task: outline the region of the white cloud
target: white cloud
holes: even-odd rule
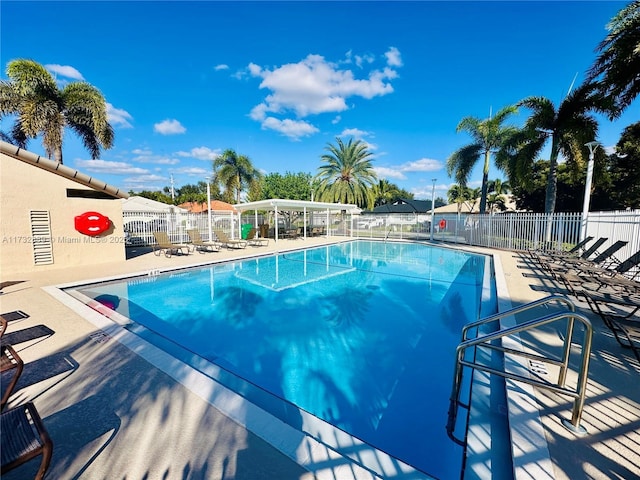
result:
[[[170,170],[177,174],[184,174],[193,177],[205,177],[211,174],[210,170],[205,169],[197,167],[183,167],[179,168]]]
[[[356,128],[352,128],[348,129],[344,129],[340,134],[340,136],[352,136],[352,137],[360,139],[370,135],[370,133]]]
[[[85,79],[78,70],[73,67],[56,64],[47,64],[43,66],[53,74],[57,75],[74,80],[81,81]]]
[[[423,158],[418,160],[394,166],[380,167],[375,167],[376,174],[381,178],[391,178],[401,180],[407,179],[405,173],[424,172],[428,172],[441,170],[444,166],[441,161],[427,158]]]
[[[108,120],[113,126],[119,126],[123,128],[132,128],[132,124],[129,121],[134,119],[129,113],[122,109],[115,108],[111,103],[106,103]]]
[[[150,172],[144,168],[135,167],[125,162],[117,162],[101,160],[76,160],[75,163],[78,168],[93,172],[121,175],[126,174],[146,174]]]
[[[374,167],[373,169],[379,178],[389,179],[390,178],[400,180],[405,180],[407,177],[400,170],[392,168],[384,167]]]
[[[368,99],[393,93],[393,88],[390,81],[398,76],[396,71],[390,66],[401,66],[399,59],[399,51],[395,50],[387,52],[387,65],[381,69],[359,72],[362,78],[358,78],[353,70],[342,68],[338,64],[326,60],[323,56],[311,54],[299,62],[286,64],[270,69],[262,67],[252,62],[248,65],[247,70],[250,76],[262,78],[259,88],[269,92],[263,101],[252,109],[249,117],[262,123],[263,128],[276,130],[281,132],[291,127],[304,126],[303,136],[320,131],[309,124],[299,120],[310,115],[341,112],[348,109],[347,100],[353,96]],[[348,51],[345,63],[355,63],[362,66],[372,64],[376,59],[372,56],[356,56]],[[286,117],[295,114],[295,121],[284,118],[278,120],[274,116]],[[288,134],[291,138],[297,138],[296,133]],[[333,122],[339,121],[340,117],[336,116]]]
[[[229,68],[229,66],[225,64],[219,64],[214,67],[214,70],[218,71],[223,70],[228,70]]]
[[[152,151],[149,149],[135,149],[131,151],[133,152],[132,153],[136,155],[143,155],[148,156],[152,155]]]
[[[146,175],[142,175],[134,177],[129,177],[123,180],[126,183],[139,183],[156,182],[167,181],[167,178],[163,176],[151,174]]]
[[[433,159],[423,158],[416,161],[410,162],[400,165],[401,171],[406,172],[423,172],[436,171],[440,170],[444,167],[443,162]]]
[[[182,157],[186,157],[195,158],[201,160],[206,160],[208,161],[213,160],[221,154],[221,150],[213,150],[208,147],[201,146],[193,148],[189,151],[180,151],[176,154]]]
[[[304,121],[287,119],[281,120],[271,117],[267,117],[262,123],[262,128],[276,131],[292,139],[298,139],[305,136],[309,136],[320,131],[316,127],[309,123]]]
[[[395,47],[391,47],[385,54],[387,61],[388,66],[393,67],[399,67],[403,66],[403,63],[401,57],[400,51]]]
[[[186,128],[182,126],[178,120],[172,119],[167,119],[159,123],[154,124],[154,131],[163,135],[182,134],[186,132]]]
[[[134,158],[133,161],[141,163],[146,163],[164,165],[174,165],[180,163],[180,160],[178,159],[167,157],[152,155],[141,155]]]
[[[336,124],[340,122],[342,119],[341,115],[337,115],[331,122],[332,124]]]

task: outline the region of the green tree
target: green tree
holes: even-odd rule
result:
[[[106,101],[98,89],[86,82],[72,82],[59,89],[53,76],[40,64],[31,60],[20,59],[9,62],[6,73],[10,80],[0,82],[0,116],[13,115],[17,116],[10,135],[22,148],[26,148],[27,140],[41,135],[47,156],[63,164],[62,146],[65,127],[69,128],[79,136],[93,159],[100,157],[101,148],[108,149],[112,146],[114,134],[112,126],[108,123]]]
[[[169,195],[159,191],[152,191],[145,190],[137,192],[129,191],[129,195],[135,195],[156,201],[164,203],[171,205],[174,203]]]
[[[373,197],[374,207],[392,203],[397,200],[402,199],[414,199],[414,194],[407,191],[407,190],[399,188],[396,184],[392,183],[385,179],[382,179],[371,187],[371,194]]]
[[[506,195],[511,192],[511,186],[506,182],[504,182],[500,179],[496,179],[488,182],[488,187],[487,204],[491,212],[496,210],[503,211],[507,209],[506,201],[507,201]]]
[[[470,174],[480,158],[484,158],[483,172],[481,192],[480,213],[485,213],[486,208],[487,188],[491,155],[499,150],[503,143],[518,129],[510,126],[502,126],[509,116],[517,112],[517,106],[507,106],[500,110],[495,116],[483,120],[473,117],[464,117],[457,127],[456,132],[465,131],[471,135],[474,142],[455,151],[447,160],[447,170],[449,175],[455,174],[456,181],[462,185],[466,185]]]
[[[297,173],[286,172],[284,175],[277,173],[271,173],[264,176],[260,181],[261,189],[261,199],[266,199],[275,198],[297,200],[309,200],[311,197],[311,183],[312,177],[310,173],[305,173],[301,172]]]
[[[542,213],[545,208],[545,192],[551,163],[547,160],[539,160],[530,165],[529,177],[530,181],[526,184],[521,183],[513,187],[513,193],[518,209]],[[578,179],[571,167],[565,163],[560,163],[557,168],[557,177],[558,193],[556,203],[556,212],[574,212],[581,211],[584,194],[585,183],[584,178]],[[592,196],[592,206],[596,206],[596,197]]]
[[[319,167],[315,179],[318,183],[317,192],[319,201],[347,203],[355,204],[363,208],[371,208],[373,204],[373,197],[371,188],[375,183],[377,178],[372,166],[371,153],[363,141],[350,139],[346,145],[338,136],[336,139],[337,145],[328,144],[326,148],[329,153],[321,155],[321,159],[324,164]]]
[[[176,204],[180,205],[184,203],[191,202],[205,204],[207,203],[207,183],[204,181],[200,181],[196,184],[186,184],[175,190],[176,200]],[[211,195],[212,199],[216,198],[212,195]]]
[[[610,202],[610,208],[640,208],[640,122],[631,125],[625,128],[617,144],[615,153],[609,157],[609,171],[611,186],[606,195]],[[594,174],[594,178],[599,178],[599,175]],[[597,200],[594,197],[594,204]]]
[[[531,114],[520,131],[510,137],[497,154],[496,162],[508,172],[511,185],[520,184],[526,185],[530,180],[532,166],[550,138],[551,148],[549,162],[549,170],[545,194],[545,213],[552,215],[556,210],[558,158],[563,157],[569,167],[577,171],[585,166],[588,158],[588,151],[584,144],[595,139],[598,132],[598,124],[591,111],[602,111],[603,101],[595,92],[595,86],[591,84],[584,84],[565,97],[557,109],[551,100],[544,97],[528,97],[519,102],[518,106],[524,107],[530,110]],[[551,223],[546,233],[549,237]]]
[[[608,34],[600,43],[597,48],[599,55],[589,70],[587,80],[589,82],[597,82],[598,90],[603,96],[613,101],[609,113],[612,119],[617,117],[627,108],[640,92],[640,1],[633,1],[617,13],[607,25]]]
[[[469,211],[471,211],[474,202],[477,197],[477,192],[464,185],[458,184],[454,184],[448,189],[447,195],[449,203],[456,203],[457,205],[458,214],[461,213],[462,205],[466,205]]]
[[[249,189],[252,183],[259,180],[262,176],[260,172],[254,167],[251,161],[247,156],[239,155],[232,149],[227,149],[213,161],[214,178],[217,183],[222,185],[226,190],[225,194],[227,199],[231,199],[235,198],[236,203],[241,203],[241,192],[246,189]]]

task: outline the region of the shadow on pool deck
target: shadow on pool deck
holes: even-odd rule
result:
[[[311,462],[317,475],[313,475],[274,447],[221,413],[198,396],[109,336],[90,337],[97,329],[42,290],[43,286],[153,269],[161,269],[272,251],[277,247],[264,248],[167,258],[149,253],[134,256],[128,261],[95,269],[80,267],[42,273],[19,284],[3,288],[0,312],[22,309],[30,314],[29,318],[9,323],[8,334],[43,324],[56,333],[17,345],[28,375],[11,398],[9,406],[34,400],[54,441],[54,454],[47,478],[107,478],[120,479],[167,478],[260,480],[265,479],[343,479],[344,463],[339,457],[323,463]],[[637,384],[640,368],[633,355],[619,346],[597,318],[580,302],[580,311],[592,319],[595,329],[587,396],[583,419],[589,435],[578,438],[560,425],[559,418],[570,416],[572,402],[567,398],[536,390],[556,479],[581,479],[640,478],[640,389]],[[512,302],[520,305],[558,291],[557,286],[544,277],[515,252],[499,252]],[[522,335],[523,343],[532,350],[553,351],[561,343],[558,330],[549,328],[532,335]],[[38,460],[2,476],[4,480],[28,479],[36,471]],[[517,447],[514,454],[534,462],[536,453]],[[288,248],[300,248],[323,241],[287,241]],[[398,470],[388,478],[404,478]]]
[[[577,436],[565,429],[560,423],[560,418],[571,418],[572,399],[541,389],[536,389],[537,402],[540,408],[556,479],[623,479],[640,478],[640,366],[631,351],[621,347],[599,317],[591,312],[586,303],[568,295],[566,291],[537,268],[525,254],[503,252],[501,256],[503,264],[509,263],[510,277],[519,281],[508,284],[515,304],[525,303],[531,300],[531,291],[538,298],[551,294],[564,294],[573,301],[578,311],[591,320],[594,330],[585,405],[581,422],[587,431],[587,435]],[[563,337],[565,332],[557,326],[549,325],[530,333],[521,335],[525,348],[544,355],[551,354],[558,358]],[[573,372],[577,372],[577,365],[572,365]],[[551,370],[548,376],[553,377]]]

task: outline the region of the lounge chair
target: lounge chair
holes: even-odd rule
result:
[[[204,241],[201,237],[200,232],[196,229],[186,230],[194,249],[202,253],[209,251],[210,252],[216,252],[220,251],[220,245],[218,242],[208,241]]]
[[[41,463],[35,478],[37,480],[43,479],[51,461],[53,444],[33,403],[29,402],[23,405],[7,410],[0,415],[1,447],[1,453],[2,463],[0,469],[0,473],[4,474],[38,456],[42,455]]]
[[[589,242],[594,238],[591,236],[587,236],[569,250],[555,251],[546,251],[542,249],[529,249],[528,252],[530,256],[535,260],[539,261],[541,257],[552,258],[571,258],[579,256],[579,251]]]
[[[566,259],[559,262],[549,262],[546,267],[556,279],[558,274],[567,272],[571,270],[583,270],[594,267],[598,269],[603,269],[621,262],[614,257],[614,253],[623,247],[629,242],[623,241],[616,241],[601,253],[597,254],[593,259],[577,258],[579,259]]]
[[[2,378],[1,382],[3,389],[0,404],[0,410],[3,409],[12,393],[23,370],[24,364],[22,360],[11,345],[2,345],[0,355],[0,374]]]
[[[293,239],[297,239],[300,235],[300,230],[302,229],[297,228],[293,228],[291,229],[287,229],[285,232],[285,238]]]
[[[635,281],[633,275],[630,279],[626,274],[640,264],[640,250],[619,264],[614,269],[600,268],[596,266],[591,266],[583,265],[571,271],[560,273],[557,275],[557,279],[563,282],[569,291],[570,291],[576,296],[585,295],[585,290],[594,290],[598,291],[604,287],[618,288],[632,293],[635,292],[640,293],[640,282]],[[589,284],[595,284],[596,288],[592,289],[585,287]]]
[[[559,264],[562,268],[562,262],[569,262],[578,263],[587,260],[592,255],[597,253],[597,249],[609,239],[605,237],[602,237],[597,240],[588,248],[584,250],[582,254],[576,256],[562,255],[555,255],[552,253],[538,256],[537,259],[543,269],[550,270],[550,266],[552,267]]]
[[[222,246],[226,246],[229,249],[234,248],[238,249],[242,248],[246,248],[248,242],[245,240],[239,240],[231,239],[221,230],[215,228],[214,232],[218,240]]]
[[[258,230],[255,228],[251,228],[248,233],[246,238],[247,244],[253,246],[267,246],[269,242],[269,238],[262,238],[258,237]]]
[[[605,325],[610,329],[618,343],[625,348],[630,348],[640,363],[640,319],[637,320],[632,317],[637,315],[640,310],[640,296],[628,295],[605,294],[596,292],[586,292],[585,296],[592,310],[601,317]],[[626,308],[631,310],[624,310]]]
[[[185,244],[172,243],[167,233],[165,232],[153,232],[156,243],[152,248],[155,255],[160,255],[163,250],[166,257],[171,257],[172,253],[189,254],[190,247]]]

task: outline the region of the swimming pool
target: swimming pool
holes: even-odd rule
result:
[[[455,347],[460,342],[460,329],[464,324],[497,310],[490,257],[420,244],[353,241],[347,243],[178,271],[169,274],[77,287],[76,292],[98,301],[133,321],[127,328],[185,361],[194,354],[222,368],[215,378],[286,422],[313,435],[318,435],[305,420],[310,413],[427,474],[440,478],[459,478],[463,460],[463,449],[448,438],[445,430]]]

